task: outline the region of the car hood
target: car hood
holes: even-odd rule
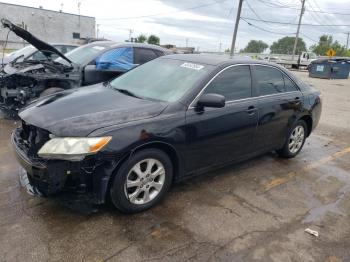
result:
[[[12,57],[5,56],[2,58],[1,56],[0,61],[0,66],[2,66],[2,64],[5,65],[12,61],[14,58]]]
[[[93,86],[73,89],[47,96],[34,102],[19,113],[20,118],[29,124],[46,130],[57,136],[64,137],[83,137],[88,136],[93,131],[104,127],[116,125],[157,116],[167,107],[167,103],[140,99],[123,94],[118,91],[100,84]]]
[[[35,47],[44,54],[44,55],[49,57],[52,53],[54,53],[61,57],[65,60],[71,64],[73,63],[70,60],[54,47],[47,43],[37,38],[29,32],[22,28],[15,25],[8,20],[6,19],[1,19],[1,22],[4,28],[7,28],[26,41]]]

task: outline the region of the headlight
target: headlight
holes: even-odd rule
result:
[[[100,150],[107,144],[108,144],[112,137],[105,137],[83,138],[76,138],[73,137],[69,138],[54,138],[45,143],[41,148],[38,153],[40,157],[48,159],[58,159],[74,161],[78,161],[82,160],[85,156],[97,153]]]

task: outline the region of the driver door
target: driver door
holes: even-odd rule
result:
[[[217,75],[209,84],[201,94],[212,93],[223,95],[226,101],[224,108],[205,108],[201,111],[191,106],[186,113],[186,123],[187,136],[185,164],[186,172],[192,172],[212,166],[224,164],[236,160],[238,160],[250,154],[254,151],[254,138],[258,122],[257,103],[257,99],[253,96],[250,66],[246,65],[241,65],[237,66],[230,66]]]

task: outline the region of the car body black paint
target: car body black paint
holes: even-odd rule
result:
[[[143,100],[122,94],[101,84],[84,89],[72,90],[46,97],[31,105],[19,114],[25,125],[44,130],[56,136],[113,136],[111,142],[98,153],[78,163],[71,164],[81,166],[74,169],[74,176],[79,183],[73,191],[84,192],[91,195],[94,203],[104,203],[108,186],[114,174],[116,174],[118,165],[136,151],[146,147],[155,147],[172,153],[176,172],[175,179],[180,180],[188,176],[200,173],[216,167],[243,160],[278,148],[284,144],[288,128],[300,118],[311,119],[311,130],[317,126],[321,112],[320,93],[305,85],[301,88],[297,79],[286,70],[274,64],[251,60],[239,60],[201,55],[174,55],[157,59],[176,59],[210,66],[212,68],[205,79],[192,88],[188,93],[177,102],[171,103]],[[205,108],[199,111],[193,106],[201,91],[210,80],[223,69],[238,65],[250,65],[252,72],[252,98],[227,102],[224,108]],[[279,70],[295,82],[300,90],[296,92],[263,97],[259,96],[254,77],[254,68],[256,66],[269,66]],[[21,149],[21,128],[13,133],[13,142],[20,158],[25,155],[28,161],[38,161],[48,170],[53,164],[64,176],[69,169],[64,165],[68,161],[46,160],[31,156]]]

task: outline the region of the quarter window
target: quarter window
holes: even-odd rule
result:
[[[273,67],[261,66],[256,66],[255,69],[256,82],[259,93],[261,96],[275,94],[284,92],[284,81],[282,73],[276,69],[272,68]]]
[[[285,86],[285,91],[288,92],[298,91],[298,89],[294,83],[287,77],[284,75],[283,74]]]
[[[223,95],[227,101],[229,101],[247,98],[252,96],[251,79],[251,74],[249,66],[234,66],[225,70],[216,77],[208,86],[203,93],[213,93]]]
[[[142,64],[152,60],[158,57],[156,53],[152,50],[143,48],[135,48],[135,64]]]

